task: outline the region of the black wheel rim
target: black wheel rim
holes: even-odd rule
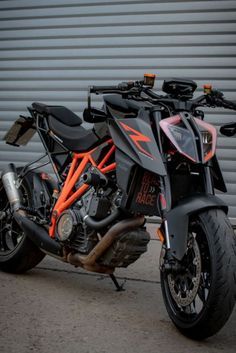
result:
[[[19,245],[20,245],[24,238],[24,234],[20,227],[14,219],[12,214],[10,205],[3,187],[4,186],[0,185],[0,256],[7,256],[14,252]],[[28,202],[27,194],[25,188],[21,185],[21,192],[23,196],[24,203],[27,204]]]
[[[201,223],[198,221],[191,223],[189,229],[189,235],[188,250],[181,263],[183,268],[185,269],[182,273],[174,274],[164,275],[164,287],[168,304],[175,318],[187,323],[197,320],[204,310],[206,306],[209,296],[212,278],[211,277],[211,267],[209,249],[206,234]],[[198,261],[196,258],[200,255],[200,268]]]

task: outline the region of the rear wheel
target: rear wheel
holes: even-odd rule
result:
[[[12,216],[11,208],[1,180],[0,181],[0,269],[7,272],[16,273],[22,273],[34,267],[44,258],[45,254],[35,246],[33,242],[26,236]],[[21,184],[20,191],[21,192],[24,206],[32,206],[32,191],[27,182],[27,176]]]
[[[189,229],[188,249],[181,263],[182,271],[167,274],[161,271],[161,283],[164,300],[168,313],[170,317],[178,329],[185,335],[193,339],[204,339],[216,333],[221,329],[228,319],[233,309],[235,303],[236,283],[236,242],[234,233],[230,224],[224,212],[218,209],[204,211],[190,220]]]

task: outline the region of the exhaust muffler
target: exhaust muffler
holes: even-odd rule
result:
[[[21,194],[17,185],[17,174],[16,169],[14,164],[9,164],[5,169],[2,174],[2,182],[13,213],[13,215],[16,221],[28,238],[30,238],[35,245],[39,247],[43,251],[61,257],[62,257],[62,249],[61,245],[54,240],[50,238],[49,234],[45,228],[37,224],[28,218],[23,210],[21,210],[22,204]]]
[[[11,207],[13,211],[17,211],[20,209],[21,205],[21,198],[19,190],[17,186],[17,174],[16,170],[15,165],[11,163],[3,170],[2,177],[2,182],[9,201]]]

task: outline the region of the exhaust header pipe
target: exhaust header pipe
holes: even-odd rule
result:
[[[88,255],[82,255],[78,253],[69,253],[67,257],[67,262],[75,266],[79,266],[90,271],[101,272],[105,272],[103,268],[101,268],[101,271],[99,270],[99,266],[96,262],[105,252],[112,244],[118,236],[124,232],[132,230],[144,224],[145,220],[144,216],[138,216],[133,218],[123,220],[112,226],[103,237],[100,241],[91,251]]]
[[[27,217],[23,216],[17,212],[14,212],[14,217],[18,224],[24,232],[26,236],[30,238],[33,243],[37,246],[43,251],[47,253],[49,253],[58,257],[63,257],[63,252],[62,247],[59,243],[52,239],[50,237],[46,229],[43,227],[35,223]]]
[[[21,198],[19,190],[16,185],[17,181],[17,174],[16,170],[15,165],[11,163],[5,169],[2,174],[2,182],[5,190],[12,209],[13,211],[17,211],[20,209],[21,205]]]

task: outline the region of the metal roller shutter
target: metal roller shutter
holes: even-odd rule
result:
[[[207,82],[224,91],[228,98],[236,99],[236,81],[236,1],[188,1],[94,0],[8,0],[1,0],[0,5],[0,140],[5,133],[17,116],[26,112],[26,107],[33,101],[39,101],[50,104],[63,104],[80,115],[85,107],[87,86],[93,84],[114,84],[123,80],[140,79],[145,71],[158,73],[157,89],[161,87],[162,80],[167,77],[182,77],[195,79],[200,87]],[[220,137],[218,141],[218,154],[228,188],[228,194],[221,197],[230,205],[230,217],[236,217],[236,139]],[[0,169],[11,160],[19,165],[40,155],[41,143],[36,136],[27,147],[16,149],[6,145],[0,141]],[[229,111],[215,110],[208,113],[208,121],[218,126],[234,119],[234,113]]]

